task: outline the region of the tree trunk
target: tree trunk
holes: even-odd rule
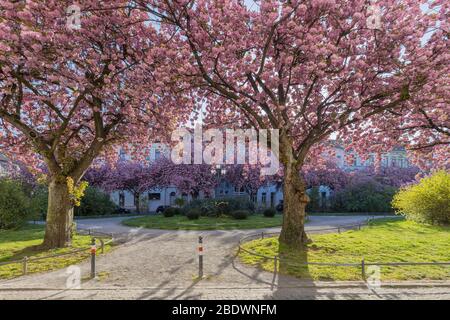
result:
[[[283,201],[283,223],[279,239],[280,243],[287,245],[287,246],[300,249],[308,243],[308,239],[304,229],[305,218],[306,214],[306,206],[310,200],[306,192],[306,185],[299,173],[300,166],[298,161],[293,157],[292,142],[287,136],[283,135],[282,134],[280,144],[280,158],[284,166],[284,178]]]
[[[305,183],[300,178],[298,170],[294,168],[285,167],[284,180],[284,191],[283,214],[283,223],[279,241],[284,244],[293,247],[300,248],[307,244],[308,240],[304,227],[306,213],[305,209],[309,199],[306,193]]]
[[[56,179],[51,181],[49,185],[48,206],[46,222],[46,227],[44,241],[41,247],[48,248],[59,248],[66,247],[71,245],[73,222],[73,205],[71,201],[66,182],[58,182]]]

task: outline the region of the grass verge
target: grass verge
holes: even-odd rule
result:
[[[44,235],[44,226],[40,225],[26,225],[21,228],[14,230],[0,230],[0,263],[5,262],[22,259],[26,256],[30,259],[73,251],[77,249],[90,246],[91,240],[91,236],[79,235],[74,235],[72,242],[72,247],[68,248],[45,250],[36,250],[34,247],[42,243]],[[45,272],[66,267],[70,265],[76,264],[89,257],[89,251],[68,255],[36,261],[28,263],[28,273]],[[17,277],[22,275],[22,263],[17,263],[0,266],[0,279],[5,279]],[[105,253],[111,249],[111,245],[105,245]]]
[[[420,224],[410,221],[387,219],[374,220],[367,226],[358,231],[350,231],[339,234],[324,234],[311,236],[313,242],[303,251],[296,251],[280,245],[277,238],[270,238],[248,242],[242,246],[246,249],[267,256],[279,255],[282,259],[278,266],[278,270],[282,273],[305,279],[330,281],[343,280],[361,280],[361,268],[352,267],[304,266],[298,264],[308,262],[337,263],[360,263],[363,256],[366,263],[385,262],[450,262],[450,227],[440,227]],[[381,280],[418,280],[422,279],[437,280],[450,279],[450,266],[407,266],[391,267],[381,266]],[[266,259],[241,251],[239,257],[243,263],[254,265],[267,271],[273,271],[274,263],[272,259]]]
[[[252,229],[274,227],[281,226],[282,222],[282,215],[277,214],[275,217],[270,218],[259,215],[252,215],[244,220],[238,220],[227,217],[221,217],[217,218],[211,217],[201,217],[197,220],[190,220],[183,216],[165,217],[161,215],[155,215],[129,219],[122,222],[125,225],[135,227],[141,227],[153,229],[180,230],[220,230],[243,229]]]

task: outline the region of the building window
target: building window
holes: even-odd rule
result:
[[[159,193],[149,193],[148,195],[148,199],[151,200],[160,200],[161,198],[161,194]]]
[[[252,194],[250,197],[251,202],[256,203],[257,201],[257,195],[256,194]]]
[[[399,161],[399,166],[402,168],[406,168],[408,167],[408,163],[407,159],[404,158],[400,158]]]
[[[262,193],[261,198],[262,205],[265,206],[267,201],[266,197],[266,193],[264,193],[266,192]]]
[[[157,160],[161,158],[161,151],[158,149],[156,149],[155,152],[155,160]]]
[[[395,157],[394,156],[391,160],[391,166],[393,167],[397,167],[398,165],[398,159]]]
[[[321,203],[322,207],[324,207],[326,203],[327,193],[323,191],[321,193]]]
[[[275,205],[275,192],[271,192],[270,197],[270,207],[274,207]]]
[[[122,192],[120,192],[119,195],[119,205],[120,207],[124,207],[125,205],[125,194]]]
[[[125,160],[126,154],[124,149],[120,149],[119,156],[119,157],[121,160]]]
[[[176,197],[176,193],[175,192],[171,192],[170,195],[170,204],[171,206],[174,205]]]
[[[235,187],[235,193],[243,193],[244,191],[244,187],[238,188],[239,187]]]

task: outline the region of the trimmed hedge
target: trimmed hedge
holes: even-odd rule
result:
[[[201,214],[201,213],[199,209],[193,208],[195,209],[189,209],[191,210],[187,211],[186,216],[189,220],[194,220],[199,219],[199,218]]]
[[[168,207],[170,208],[166,208],[163,212],[163,215],[166,217],[174,217],[172,216],[178,215],[180,214],[180,210],[178,208],[172,207]]]
[[[274,217],[276,213],[276,210],[272,208],[268,208],[263,211],[263,215],[266,217]]]
[[[244,220],[248,218],[249,214],[249,212],[244,210],[235,210],[232,215],[234,219],[239,220]]]
[[[204,199],[197,199],[192,201],[183,208],[184,211],[187,212],[192,209],[198,209],[202,216],[217,217],[223,215],[227,215],[231,216],[234,211],[239,210],[245,210],[251,213],[255,211],[255,207],[254,203],[250,201],[247,197],[236,197],[232,198],[226,198]]]

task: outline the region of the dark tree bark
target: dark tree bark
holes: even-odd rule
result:
[[[283,215],[283,225],[279,240],[282,243],[291,247],[301,248],[308,243],[308,239],[304,229],[306,210],[305,212],[306,206],[309,201],[309,197],[306,193],[305,185],[295,167],[285,167],[284,180],[284,192]]]
[[[49,184],[48,205],[45,234],[44,241],[42,245],[43,248],[59,248],[69,246],[71,245],[72,231],[73,227],[73,205],[70,198],[67,183],[64,181],[58,181],[57,179],[53,179]]]
[[[302,248],[309,242],[304,228],[306,213],[306,207],[309,201],[309,198],[306,192],[306,185],[299,173],[302,163],[302,158],[295,157],[292,145],[292,139],[283,133],[280,137],[280,159],[284,167],[283,212],[283,224],[279,239],[280,243],[296,248]]]

